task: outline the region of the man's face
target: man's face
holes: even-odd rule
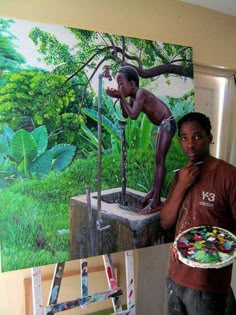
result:
[[[123,73],[118,73],[117,78],[118,88],[125,97],[130,96],[131,94],[131,87],[132,87],[129,81],[128,81]]]
[[[190,122],[186,122],[182,124],[180,131],[180,143],[183,151],[188,157],[190,161],[194,163],[202,161],[205,158],[209,155],[209,146],[212,140],[212,136],[207,134],[205,130],[203,128],[198,122],[194,121]]]

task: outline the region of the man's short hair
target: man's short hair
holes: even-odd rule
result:
[[[123,66],[119,69],[118,73],[120,73],[124,74],[124,75],[129,82],[132,81],[134,81],[136,86],[139,87],[139,75],[135,68],[134,68],[131,66]]]
[[[211,123],[209,117],[208,118],[205,114],[198,112],[190,112],[182,117],[177,123],[178,129],[178,136],[180,136],[180,130],[183,123],[188,122],[196,121],[197,122],[200,124],[207,134],[207,135],[211,135]]]

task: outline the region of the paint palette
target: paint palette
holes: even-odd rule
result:
[[[233,262],[236,257],[236,237],[230,232],[224,229],[218,227],[210,226],[199,226],[186,230],[182,233],[178,235],[173,245],[177,250],[178,256],[180,261],[187,265],[192,267],[203,268],[221,268],[228,265],[233,263]]]

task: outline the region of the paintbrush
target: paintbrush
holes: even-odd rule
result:
[[[203,163],[203,161],[199,161],[201,162],[198,162],[192,165],[198,165]],[[180,168],[176,169],[171,172],[177,172],[181,170]]]

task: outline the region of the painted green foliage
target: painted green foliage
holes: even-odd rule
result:
[[[28,66],[23,69],[22,64],[25,59],[15,52],[15,67],[9,68],[10,73],[5,72],[1,81],[0,98],[0,123],[6,123],[15,130],[23,128],[29,131],[41,125],[45,125],[50,135],[51,144],[62,141],[78,145],[79,151],[87,154],[97,148],[96,132],[96,109],[95,104],[92,100],[96,92],[91,82],[104,65],[109,64],[114,75],[121,64],[131,64],[139,73],[142,87],[158,86],[156,78],[162,74],[169,83],[169,75],[185,78],[192,78],[193,73],[192,62],[192,51],[190,47],[158,43],[154,41],[131,38],[119,35],[114,35],[71,28],[67,28],[75,38],[74,47],[70,47],[66,44],[59,41],[56,36],[35,26],[28,35],[36,47],[46,65],[53,67],[53,73],[40,69],[33,69]],[[103,95],[105,109],[103,119],[103,125],[104,129],[103,142],[104,153],[120,151],[119,134],[119,125],[118,121],[123,118],[116,108],[120,106],[114,106],[112,100]],[[141,115],[137,121],[127,120],[126,130],[128,147],[135,148],[153,146],[153,136],[155,128]],[[11,54],[15,48],[12,40],[13,36],[8,29],[14,21],[8,20],[2,20],[0,26],[0,35],[8,40],[9,44],[6,52],[12,60]]]
[[[17,52],[17,48],[15,44],[13,43],[12,39],[15,39],[14,35],[9,32],[9,28],[10,26],[13,22],[13,20],[7,20],[0,18],[0,76],[2,75],[3,71],[13,71],[20,65],[25,63],[25,61],[24,57]]]
[[[19,128],[25,120],[31,120],[33,126],[38,126],[46,124],[49,131],[53,131],[59,127],[62,121],[61,114],[63,114],[63,110],[75,99],[74,91],[71,89],[65,92],[65,88],[62,87],[65,79],[65,77],[58,75],[36,71],[27,70],[5,75],[6,83],[0,90],[0,123],[9,123],[13,129]]]
[[[186,47],[170,44],[162,44],[155,41],[145,40],[106,33],[83,30],[72,28],[68,28],[75,37],[79,45],[76,48],[76,52],[72,54],[66,45],[59,42],[56,37],[36,27],[30,32],[30,37],[37,46],[45,61],[48,64],[54,65],[58,71],[66,71],[70,70],[70,75],[77,75],[87,67],[91,67],[93,70],[91,74],[88,78],[90,80],[98,70],[99,66],[108,62],[111,63],[112,69],[115,73],[117,69],[122,64],[132,64],[138,72],[141,78],[153,78],[159,75],[175,74],[185,77],[193,77],[192,56],[192,51],[190,47]],[[66,65],[69,63],[70,68]]]
[[[30,32],[29,36],[37,47],[45,63],[54,67],[54,73],[62,74],[68,76],[68,81],[79,77],[79,84],[81,88],[81,93],[78,99],[79,108],[81,108],[86,100],[89,94],[93,92],[90,84],[94,78],[103,66],[109,65],[114,76],[121,65],[132,65],[137,71],[142,81],[142,87],[148,87],[150,84],[157,85],[156,78],[160,76],[164,76],[166,80],[170,84],[169,76],[177,76],[183,79],[189,78],[193,78],[193,72],[192,51],[191,47],[156,42],[148,40],[140,39],[105,33],[77,29],[68,27],[70,31],[75,37],[77,44],[71,49],[66,45],[58,41],[55,36],[36,27]],[[86,69],[90,69],[89,73]]]
[[[3,127],[3,134],[0,135],[0,171],[1,185],[3,186],[8,182],[10,178],[13,179],[16,177],[34,177],[41,178],[47,175],[51,171],[60,171],[66,168],[72,161],[75,155],[76,147],[69,144],[58,144],[47,150],[48,144],[48,134],[45,126],[44,125],[34,129],[31,133],[23,129],[21,129],[16,132],[6,126]]]
[[[142,87],[158,87],[157,76],[163,75],[168,81],[170,75],[178,76],[182,78],[192,78],[192,51],[190,47],[166,44],[145,40],[98,32],[94,32],[69,28],[68,29],[75,37],[75,44],[72,48],[58,40],[54,35],[35,27],[27,36],[32,40],[46,65],[49,65],[55,69],[50,74],[47,70],[29,68],[22,70],[23,57],[16,58],[17,66],[9,72],[5,72],[1,81],[0,98],[0,124],[8,124],[13,130],[24,129],[30,131],[44,124],[48,132],[50,141],[49,146],[62,142],[77,144],[79,156],[87,156],[91,154],[96,154],[98,145],[97,134],[97,106],[96,91],[91,83],[96,73],[101,71],[101,67],[109,63],[114,75],[121,64],[131,64],[139,73]],[[119,107],[113,103],[112,99],[103,91],[103,132],[102,145],[104,154],[121,152],[119,121],[123,119]],[[142,113],[135,121],[127,119],[126,130],[127,149],[144,150],[148,148],[154,148],[158,132],[157,127],[152,125]],[[165,102],[170,108],[175,118],[180,117],[184,113],[192,110],[191,102],[183,99],[173,100],[166,98]],[[0,25],[0,35],[3,34],[11,43],[13,36],[9,31],[9,27],[14,21],[3,20]],[[20,170],[27,170],[29,161],[25,160],[18,166]],[[17,137],[28,137],[22,132]],[[9,48],[9,57],[12,50]],[[86,69],[90,69],[89,73]]]
[[[110,142],[111,150],[106,150],[103,146],[103,153],[120,153],[121,149],[121,139],[119,123],[121,121],[126,121],[126,126],[125,130],[126,138],[126,143],[127,149],[140,150],[146,150],[149,148],[154,148],[155,146],[158,132],[158,128],[151,123],[147,116],[142,113],[139,115],[138,120],[124,119],[121,113],[120,107],[114,104],[110,97],[103,91],[102,97],[104,109],[107,114],[102,116],[102,126],[106,132],[110,135]],[[172,111],[175,118],[178,119],[188,112],[194,110],[193,101],[190,96],[186,96],[187,100],[183,98],[176,99],[172,98],[172,99],[166,97],[161,99],[165,102]],[[82,130],[85,134],[88,143],[90,141],[90,148],[96,154],[98,142],[96,135],[89,130],[84,123],[82,126]],[[88,108],[82,108],[80,112],[93,120],[97,123],[98,121],[98,113],[96,110]],[[175,138],[173,142],[176,147],[177,151],[181,150],[178,144],[178,140]]]

